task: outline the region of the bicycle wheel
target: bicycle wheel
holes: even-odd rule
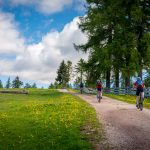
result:
[[[139,107],[142,112],[143,109],[143,99],[140,93]]]
[[[97,96],[97,101],[100,102],[100,97],[98,93]]]
[[[83,88],[80,88],[80,93],[83,94]]]
[[[143,103],[141,103],[143,102],[139,103],[139,107],[142,112],[143,108]]]
[[[99,95],[98,100],[99,104],[101,101],[101,96]]]
[[[98,102],[100,103],[100,95],[98,98]]]

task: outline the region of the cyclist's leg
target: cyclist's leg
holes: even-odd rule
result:
[[[139,100],[140,96],[136,96],[136,104],[137,108],[139,104]]]
[[[100,92],[101,100],[102,98],[102,88]]]
[[[97,100],[98,98],[98,92],[99,92],[97,88]]]
[[[144,96],[144,92],[145,91],[141,90],[140,95],[139,107],[142,112],[143,109],[143,104]]]
[[[101,99],[101,89],[99,92],[99,96]]]
[[[98,94],[99,96],[100,99],[101,92],[100,89]]]
[[[138,109],[139,105],[140,93],[140,91],[138,89],[136,92],[136,106]]]
[[[143,107],[144,95],[144,91],[142,91],[141,94],[141,101]]]
[[[144,98],[144,92],[141,92],[141,96],[143,100]]]

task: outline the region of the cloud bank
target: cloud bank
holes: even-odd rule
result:
[[[13,7],[20,6],[20,5],[34,8],[35,10],[45,14],[50,14],[59,12],[63,10],[64,8],[69,7],[75,6],[76,10],[80,10],[79,11],[83,8],[83,4],[85,3],[85,0],[0,0],[0,4],[12,5],[11,6]]]
[[[55,31],[51,31],[45,35],[42,39],[38,44],[34,44],[26,45],[26,41],[20,34],[12,14],[1,13],[0,14],[0,56],[0,75],[7,76],[14,76],[19,75],[22,79],[27,80],[32,80],[37,81],[40,83],[47,83],[54,82],[56,76],[56,72],[59,65],[62,60],[71,60],[74,64],[81,58],[86,58],[88,55],[76,52],[73,46],[73,43],[80,44],[86,42],[87,38],[78,28],[77,24],[80,20],[78,18],[74,18],[70,23],[66,24],[64,28],[61,32]]]

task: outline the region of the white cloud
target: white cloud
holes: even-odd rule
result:
[[[22,5],[29,6],[33,6],[36,10],[46,14],[49,14],[61,11],[65,8],[63,7],[67,7],[67,6],[71,5],[73,0],[8,0],[13,6]]]
[[[45,14],[50,14],[59,12],[63,10],[64,8],[69,7],[78,11],[83,11],[85,10],[84,6],[86,2],[84,1],[86,0],[0,0],[0,4],[4,4],[8,5],[8,4],[14,7],[15,7],[19,5],[27,6],[29,7],[33,7],[35,10]]]
[[[0,54],[3,58],[0,62],[0,67],[1,65],[0,71],[1,75],[6,76],[14,76],[19,75],[22,79],[29,80],[34,80],[43,83],[47,83],[52,82],[54,81],[56,76],[56,72],[60,63],[63,59],[67,61],[67,60],[71,60],[75,64],[80,58],[87,57],[87,55],[80,54],[76,51],[75,50],[73,46],[73,43],[80,44],[85,42],[86,41],[86,37],[81,32],[78,28],[78,27],[77,23],[79,19],[77,18],[73,18],[75,19],[71,22],[65,25],[64,29],[60,32],[56,31],[52,31],[47,34],[48,35],[43,36],[42,41],[37,44],[27,45],[24,44],[24,40],[20,35],[16,26],[14,25],[15,23],[12,16],[8,14],[4,14],[0,13],[1,22],[0,27]],[[5,54],[13,55],[17,55],[15,59],[10,59],[5,56]],[[5,37],[5,39],[2,38]],[[6,35],[3,34],[5,33]]]
[[[38,5],[39,10],[44,13],[48,13],[46,14],[57,12],[62,11],[65,6],[70,6],[68,5],[72,4],[72,0],[54,0],[56,1],[48,0],[41,0]]]
[[[4,54],[21,53],[23,50],[24,52],[24,39],[22,38],[21,37],[20,33],[18,32],[17,27],[15,24],[14,20],[13,15],[9,14],[0,13],[0,54]]]

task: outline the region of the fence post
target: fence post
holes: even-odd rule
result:
[[[114,94],[120,95],[119,94],[119,88],[114,88]]]

